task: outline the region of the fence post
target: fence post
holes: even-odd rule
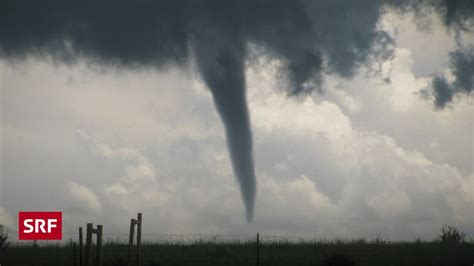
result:
[[[83,266],[83,232],[82,227],[79,227],[79,266]]]
[[[136,265],[139,266],[140,266],[140,259],[141,241],[142,221],[142,213],[138,213],[137,218],[137,240],[136,257]]]
[[[91,264],[91,260],[92,236],[92,223],[87,223],[86,234],[86,240],[85,261],[84,265],[86,266],[90,266]]]
[[[135,223],[136,223],[134,218],[132,218],[130,224],[129,242],[128,251],[128,256],[127,265],[132,265],[132,255],[133,247],[134,231]]]
[[[102,265],[102,238],[103,226],[101,225],[97,225],[97,239],[96,243],[97,247],[97,252],[96,256],[97,264],[95,265],[100,266]]]
[[[257,233],[256,245],[257,257],[256,265],[259,266],[259,233]]]

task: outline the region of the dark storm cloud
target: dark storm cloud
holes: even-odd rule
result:
[[[410,1],[408,7],[415,11],[416,15],[422,17],[433,10],[438,14],[448,30],[454,33],[458,46],[457,50],[450,53],[450,68],[454,76],[454,81],[449,83],[443,75],[439,74],[434,77],[431,83],[431,93],[434,98],[435,107],[441,109],[454,100],[454,95],[470,94],[473,90],[474,68],[474,47],[462,47],[459,38],[459,34],[463,32],[474,32],[474,1],[466,0],[434,0],[430,1]],[[429,94],[429,91],[425,90],[423,92],[424,95]]]
[[[436,10],[443,18],[444,23],[449,27],[458,30],[469,31],[474,26],[474,22],[473,18],[474,14],[474,2],[469,0],[439,0],[435,1],[423,2],[430,5],[433,5]]]
[[[437,108],[444,108],[447,103],[451,101],[453,97],[453,93],[448,83],[444,77],[445,76],[437,76],[432,80],[433,93],[434,99],[435,97],[434,103]]]
[[[451,53],[451,64],[454,76],[457,77],[453,84],[456,91],[463,92],[467,93],[472,92],[473,88],[474,74],[474,51],[469,51],[471,52],[459,50],[458,51]]]
[[[252,138],[245,94],[244,62],[248,55],[247,44],[252,43],[262,46],[265,54],[281,59],[284,63],[288,80],[288,94],[293,95],[308,93],[321,87],[321,76],[325,73],[334,73],[344,77],[352,77],[361,65],[368,63],[369,59],[384,60],[392,55],[393,40],[384,32],[377,29],[377,22],[384,10],[380,1],[221,1],[193,1],[189,0],[173,1],[152,1],[148,0],[132,1],[119,0],[113,1],[20,1],[7,0],[0,3],[0,56],[12,60],[24,59],[29,56],[51,56],[60,62],[73,63],[81,57],[101,65],[130,68],[160,67],[167,63],[185,64],[192,53],[195,57],[199,72],[212,93],[217,110],[225,126],[226,135],[234,172],[240,184],[248,221],[252,220],[256,189],[256,183],[252,155]],[[471,14],[459,9],[463,4],[452,7],[449,2],[440,2],[440,10],[444,10],[441,4],[447,3],[446,25],[458,25]],[[400,6],[404,1],[392,5]]]
[[[338,1],[202,1],[152,1],[148,0],[134,1],[88,1],[82,2],[56,1],[23,1],[3,1],[0,22],[0,52],[3,57],[12,58],[22,58],[28,55],[52,55],[61,60],[74,60],[80,57],[86,57],[102,64],[113,64],[118,66],[137,67],[159,66],[169,62],[184,63],[188,57],[190,41],[203,37],[203,29],[213,30],[216,40],[223,41],[237,39],[245,46],[249,41],[265,47],[265,52],[281,59],[286,63],[289,81],[295,86],[289,86],[290,93],[295,94],[313,89],[300,86],[309,78],[321,72],[324,60],[327,65],[327,70],[347,77],[351,76],[360,64],[364,63],[371,52],[375,41],[388,48],[388,43],[392,41],[383,31],[378,31],[375,27],[381,12],[379,1],[348,2]],[[380,52],[389,53],[389,49],[380,49]],[[246,57],[245,50],[241,56]]]
[[[449,83],[443,75],[439,75],[432,79],[432,93],[434,97],[435,106],[438,108],[443,108],[452,101],[455,94],[468,94],[473,91],[474,73],[474,53],[460,50],[451,53],[450,56],[451,62],[450,67],[454,76],[454,82]]]

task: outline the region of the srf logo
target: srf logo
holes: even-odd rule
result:
[[[62,212],[19,212],[19,240],[62,240]]]

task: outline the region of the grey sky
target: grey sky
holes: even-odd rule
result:
[[[434,74],[442,73],[451,81],[449,52],[457,48],[454,33],[447,30],[441,21],[434,21],[429,31],[419,31],[407,15],[388,13],[376,24],[395,40],[392,56],[383,62],[380,76],[366,69],[376,64],[372,61],[347,78],[329,71],[323,75],[323,94],[313,92],[309,97],[290,98],[284,93],[289,83],[280,75],[286,61],[259,52],[263,45],[250,42],[248,49],[254,56],[245,65],[248,105],[253,132],[254,152],[258,194],[255,207],[255,221],[249,225],[245,222],[238,184],[234,177],[226,146],[224,128],[213,105],[212,96],[197,71],[193,59],[188,68],[169,62],[159,69],[134,69],[101,68],[84,60],[72,65],[63,65],[48,59],[31,56],[13,63],[3,58],[0,62],[1,116],[1,162],[0,221],[15,228],[18,210],[63,210],[66,231],[74,231],[76,227],[90,221],[104,224],[109,232],[126,232],[129,218],[139,211],[143,212],[148,225],[144,232],[165,233],[254,233],[327,237],[374,237],[380,232],[384,238],[412,240],[416,236],[432,240],[442,224],[453,224],[474,237],[474,142],[473,121],[474,109],[472,93],[455,97],[452,104],[441,110],[434,109],[433,102],[424,100],[419,92],[430,86]],[[462,33],[462,45],[473,45],[472,34]],[[390,78],[390,83],[382,82],[385,77]]]

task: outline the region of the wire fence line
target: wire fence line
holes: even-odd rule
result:
[[[210,234],[142,234],[142,245],[183,245],[206,244],[247,244],[256,242],[256,235],[250,235],[246,234],[240,235]],[[404,242],[378,241],[376,240],[368,241],[361,239],[335,240],[322,239],[318,238],[266,235],[260,235],[259,241],[261,245],[294,244],[348,244],[368,244],[372,243],[397,244]],[[71,245],[79,242],[78,234],[73,234],[69,233],[61,240],[21,240],[9,241],[10,246],[64,246]],[[103,235],[103,245],[127,245],[129,236],[126,234],[120,233],[116,234],[112,233],[108,233]]]
[[[142,240],[143,244],[163,244],[188,245],[205,243],[228,244],[246,244],[256,241],[256,234],[176,234],[154,233],[142,233]],[[336,243],[351,243],[365,241],[361,239],[331,240],[323,238],[313,237],[286,236],[282,235],[264,235],[260,234],[260,243],[265,244],[302,244],[306,243],[309,244]],[[62,233],[63,236],[62,240],[10,240],[9,242],[11,246],[29,246],[33,245],[42,246],[65,246],[79,241],[79,232],[72,232],[68,231]],[[129,239],[129,233],[115,232],[103,232],[103,240],[104,244],[127,244]],[[17,235],[18,231],[7,228],[12,239],[12,234]]]
[[[244,244],[256,241],[256,235],[240,235],[210,234],[208,235],[204,234],[142,234],[142,244],[165,244],[190,245],[198,243],[235,244]],[[78,243],[79,239],[78,234],[66,233],[62,240],[25,240],[9,241],[10,245],[16,246],[39,245],[67,245],[74,242]],[[321,240],[316,238],[292,237],[284,236],[260,235],[260,242],[263,244],[267,243],[271,244],[278,243],[326,243],[330,241]],[[111,233],[104,234],[103,238],[104,244],[127,244],[129,235],[120,233],[117,234]],[[9,232],[15,233],[13,230]]]

